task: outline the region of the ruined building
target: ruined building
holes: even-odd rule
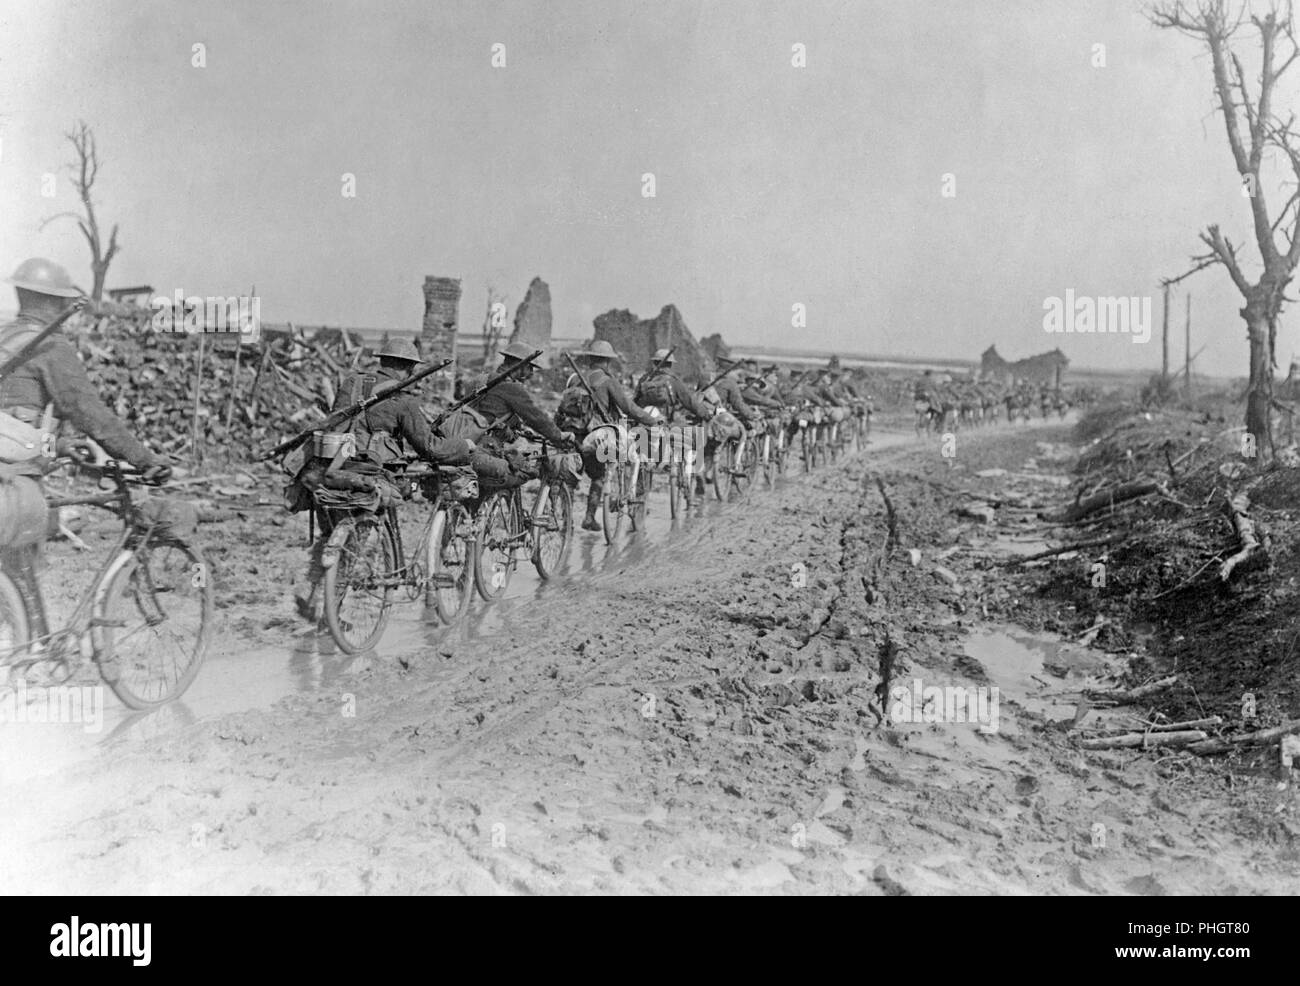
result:
[[[456,340],[458,328],[458,309],[461,292],[461,281],[453,278],[426,276],[423,287],[425,306],[419,350],[424,358],[435,362],[456,357]],[[443,372],[426,379],[424,393],[427,397],[449,401],[452,397],[454,377],[451,372]]]
[[[549,287],[540,277],[534,277],[529,285],[524,298],[516,310],[513,329],[509,342],[521,342],[534,349],[548,349],[550,345],[552,326],[551,297]]]
[[[595,339],[608,341],[624,358],[626,367],[633,372],[640,373],[649,367],[654,351],[660,348],[674,348],[675,369],[685,381],[704,382],[716,373],[713,360],[691,333],[675,306],[670,304],[664,307],[654,319],[642,320],[628,310],[612,310],[594,318]]]
[[[1016,378],[1037,383],[1058,383],[1069,364],[1068,358],[1057,348],[1052,351],[1012,362],[1008,362],[998,354],[995,346],[990,346],[981,356],[981,379],[1008,382]]]

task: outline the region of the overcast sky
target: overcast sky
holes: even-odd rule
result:
[[[551,284],[557,335],[588,335],[594,314],[627,307],[645,317],[674,302],[698,337],[719,330],[728,341],[975,359],[993,341],[1009,359],[1060,346],[1077,366],[1159,368],[1159,277],[1184,271],[1202,225],[1217,220],[1236,242],[1248,235],[1248,217],[1212,101],[1207,62],[1191,40],[1150,27],[1133,0],[910,0],[902,2],[570,2],[389,2],[0,0],[0,267],[40,254],[62,261],[88,286],[88,250],[71,221],[37,230],[42,217],[76,205],[63,168],[72,155],[60,136],[79,117],[94,127],[104,161],[97,192],[102,220],[120,222],[122,247],[108,286],[147,283],[166,294],[260,294],[265,320],[417,329],[424,274],[463,277],[462,325],[477,328],[490,282],[508,294],[512,311],[534,274]],[[1153,295],[1154,338],[1144,347],[1121,335],[1049,335],[1042,329],[1045,297]],[[1195,343],[1207,372],[1244,375],[1248,360],[1237,298],[1221,268],[1192,280]],[[1283,368],[1300,343],[1287,318],[1277,346]],[[44,173],[59,173],[56,199],[40,196]],[[1182,298],[1177,299],[1175,361],[1182,358]],[[793,304],[807,305],[807,328],[791,327]],[[356,175],[356,198],[341,195],[343,173]],[[206,68],[191,66],[193,44],[206,46]],[[792,45],[806,45],[806,68],[792,66]],[[505,44],[506,67],[492,67],[493,44]],[[645,172],[655,174],[655,198],[642,197]],[[940,195],[947,174],[955,175],[955,198]],[[1105,44],[1105,67],[1093,67],[1095,44]]]

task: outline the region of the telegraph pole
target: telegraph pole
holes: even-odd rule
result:
[[[1170,284],[1167,280],[1163,286],[1163,316],[1162,339],[1162,384],[1168,382],[1169,372],[1169,318],[1170,296]]]

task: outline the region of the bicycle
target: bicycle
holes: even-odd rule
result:
[[[698,509],[696,481],[701,468],[700,458],[706,445],[705,426],[699,422],[671,431],[668,446],[669,464],[667,470],[670,516],[675,519],[680,514],[686,514],[692,509]]]
[[[768,418],[758,446],[758,466],[767,488],[774,488],[776,475],[784,471],[784,439],[786,431],[786,417],[784,413]]]
[[[601,494],[602,531],[607,544],[612,544],[621,531],[625,516],[631,531],[635,532],[644,528],[646,507],[651,485],[650,470],[644,467],[624,420],[618,424],[598,424],[595,430],[604,429],[612,434],[604,437],[605,456],[613,461],[607,462]]]
[[[493,601],[504,593],[517,566],[520,553],[526,553],[543,581],[552,578],[562,566],[572,539],[573,523],[573,492],[569,481],[547,453],[547,445],[543,442],[541,449],[528,457],[537,460],[539,485],[530,510],[524,509],[522,482],[492,490],[482,502],[475,521],[476,539],[474,581],[480,596],[486,601]]]
[[[475,532],[466,506],[454,495],[449,473],[437,467],[409,468],[404,466],[387,472],[405,502],[419,489],[431,509],[409,561],[404,546],[396,503],[381,504],[380,509],[340,506],[341,499],[330,495],[331,491],[317,490],[315,512],[323,525],[333,523],[321,557],[324,570],[324,614],[331,637],[345,654],[362,654],[375,646],[386,628],[397,588],[404,589],[409,602],[421,597],[448,626],[460,620],[468,609],[474,570]]]
[[[11,671],[49,663],[58,669],[51,673],[59,683],[69,681],[89,653],[102,678],[123,703],[133,710],[157,709],[183,694],[196,678],[210,644],[214,603],[211,572],[201,550],[171,530],[163,508],[151,512],[143,504],[165,502],[134,499],[131,487],[139,484],[139,472],[127,470],[113,460],[95,466],[87,461],[84,445],[76,453],[54,460],[59,465],[70,464],[115,486],[113,492],[46,499],[48,507],[96,506],[117,514],[124,527],[64,626],[35,639],[31,635],[32,614],[46,611],[41,586],[31,577],[19,581],[0,569],[0,663]]]

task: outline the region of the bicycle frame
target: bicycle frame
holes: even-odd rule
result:
[[[127,546],[134,536],[145,544],[153,528],[140,532],[132,523],[136,516],[128,487],[120,467],[108,472],[119,488],[113,493],[75,497],[47,498],[47,505],[51,510],[67,506],[96,506],[114,513],[123,521],[123,528],[74,609],[65,626],[57,629],[46,627],[43,635],[32,637],[20,647],[11,650],[25,650],[39,644],[59,644],[54,654],[42,654],[33,661],[62,660],[76,667],[66,656],[66,640],[75,639],[80,643],[95,625],[95,611],[103,606],[105,594],[113,576],[135,554]],[[46,613],[44,590],[38,579],[33,577],[16,580],[20,593],[31,593],[36,597],[28,602],[29,614],[35,603],[36,612]],[[0,664],[20,665],[25,662],[7,662],[14,655],[0,652]],[[76,653],[79,665],[80,649]]]

